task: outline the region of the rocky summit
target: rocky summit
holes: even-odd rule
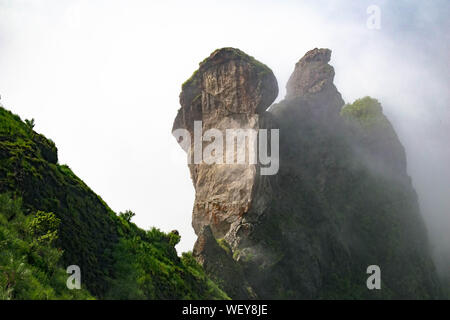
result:
[[[213,52],[206,60],[200,63],[200,67],[184,85],[180,98],[181,107],[173,125],[173,131],[180,128],[187,129],[194,137],[194,121],[201,121],[203,131],[213,128],[224,132],[228,129],[236,128],[241,129],[257,129],[264,128],[270,120],[265,111],[275,99],[278,93],[278,87],[275,77],[269,68],[239,50],[231,48],[225,48]],[[209,164],[202,163],[190,165],[191,176],[196,190],[196,195],[193,214],[193,227],[198,235],[206,225],[210,227],[216,238],[227,238],[228,242],[233,243],[236,239],[235,235],[238,229],[243,227],[242,218],[247,215],[251,207],[255,207],[255,194],[256,186],[260,183],[257,172],[258,168],[256,164]],[[195,148],[193,141],[189,149]]]
[[[195,136],[195,122],[200,123],[201,130],[215,129],[221,132],[231,129],[279,129],[279,171],[273,175],[260,175],[261,163],[230,164],[188,162],[196,194],[191,222],[198,237],[193,252],[194,257],[230,297],[241,299],[378,299],[439,298],[442,294],[431,257],[426,230],[420,212],[417,197],[407,172],[405,151],[388,119],[384,116],[381,104],[369,96],[346,105],[333,83],[334,69],[329,63],[331,55],[330,49],[313,49],[298,61],[288,82],[285,100],[272,104],[278,94],[277,82],[272,71],[265,65],[237,49],[225,48],[215,51],[201,63],[198,70],[183,84],[180,99],[181,106],[174,122],[173,130],[184,129]],[[381,289],[368,289],[368,267],[376,265],[381,271]],[[184,144],[178,140],[190,157],[199,142],[204,148],[212,141],[205,139]],[[244,145],[233,152],[247,152],[250,146]]]

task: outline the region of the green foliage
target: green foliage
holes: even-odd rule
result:
[[[57,149],[52,141],[33,131],[17,116],[0,107],[0,193],[10,192],[13,196],[23,198],[24,214],[40,211],[51,212],[61,221],[57,241],[51,233],[46,236],[50,241],[56,241],[56,245],[64,249],[62,261],[65,265],[78,265],[83,271],[83,278],[90,291],[96,295],[101,295],[106,289],[106,283],[113,273],[113,258],[111,254],[118,238],[117,227],[118,219],[112,210],[80,179],[72,172],[68,166],[57,164]]]
[[[346,104],[341,111],[341,114],[344,118],[355,119],[362,125],[368,127],[375,125],[382,125],[388,122],[384,115],[383,116],[382,107],[378,100],[367,96],[360,99],[355,100],[353,104]]]
[[[232,255],[232,250],[230,246],[225,240],[226,239],[221,238],[216,240],[218,244],[228,255]]]
[[[34,217],[29,224],[29,229],[31,234],[35,237],[38,242],[47,242],[50,244],[54,242],[58,238],[57,233],[58,235],[58,230],[61,220],[56,217],[53,213],[49,213],[38,211]]]
[[[0,286],[0,297],[16,299],[74,299],[92,298],[85,290],[67,290],[65,283],[68,275],[63,270],[69,265],[78,265],[82,272],[82,283],[92,295],[100,298],[125,299],[191,298],[195,299],[214,298],[221,299],[227,296],[200,270],[183,264],[174,247],[181,240],[177,233],[165,234],[156,229],[145,231],[130,222],[134,214],[130,211],[116,215],[101,198],[90,189],[68,166],[57,164],[57,149],[53,142],[32,130],[32,122],[25,123],[16,115],[0,107],[0,193],[9,193],[9,197],[0,197],[0,266],[3,270]]]
[[[174,247],[180,242],[181,238],[177,231],[172,231],[172,232],[168,234],[169,240],[169,242],[170,246]]]
[[[25,122],[28,128],[31,130],[33,129],[35,125],[35,121],[34,118],[30,120],[26,119],[25,118]]]
[[[209,299],[215,299],[228,300],[230,299],[226,293],[222,291],[217,284],[207,277],[203,269],[197,262],[193,256],[191,252],[184,252],[182,256],[181,260],[183,264],[192,275],[199,281],[206,282],[207,286],[207,290],[206,295]]]
[[[128,222],[130,222],[133,216],[134,218],[135,214],[135,213],[129,210],[128,210],[124,212],[120,212],[119,214],[119,218],[120,217],[124,219]]]
[[[182,88],[183,90],[189,86],[195,86],[199,84],[198,74],[198,70],[196,70],[182,85]]]
[[[12,199],[8,194],[0,194],[0,299],[92,299],[91,295],[84,289],[80,290],[69,290],[66,286],[67,275],[59,263],[62,254],[61,250],[52,246],[50,239],[57,236],[58,219],[51,213],[39,212],[35,215],[25,216],[21,208],[21,199]]]
[[[183,253],[183,259],[179,258],[174,247],[180,241],[180,236],[175,232],[166,234],[155,228],[145,232],[126,220],[122,220],[123,224],[121,227],[123,236],[114,251],[116,276],[110,283],[110,288],[105,297],[109,299],[226,299],[227,297],[212,281],[208,279],[199,265]]]

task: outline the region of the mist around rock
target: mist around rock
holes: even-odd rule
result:
[[[280,173],[273,176],[258,176],[259,164],[231,166],[204,164],[188,164],[196,193],[193,211],[193,225],[198,237],[193,253],[195,258],[233,299],[329,299],[333,298],[364,299],[438,299],[444,296],[445,277],[437,273],[427,230],[421,213],[417,195],[407,171],[406,153],[391,123],[384,114],[381,104],[374,98],[364,97],[346,105],[333,82],[335,69],[330,65],[331,49],[312,49],[299,60],[288,82],[285,100],[270,105],[278,91],[273,73],[266,66],[236,48],[224,48],[215,51],[200,64],[200,68],[183,86],[180,96],[181,107],[174,122],[173,130],[193,130],[193,122],[201,120],[204,127],[220,130],[235,128],[280,128]],[[364,281],[366,269],[375,266],[383,271],[382,290],[369,290]],[[196,147],[193,143],[183,147],[188,153]],[[248,151],[250,147],[243,145],[241,152]],[[273,97],[266,101],[261,97]]]
[[[450,20],[448,0],[420,1],[344,1],[327,0],[274,2],[248,1],[207,2],[105,1],[76,2],[55,0],[42,2],[0,1],[1,88],[0,123],[0,300],[58,299],[168,300],[257,299],[448,299],[450,295],[450,152],[448,141],[450,126],[448,61]]]

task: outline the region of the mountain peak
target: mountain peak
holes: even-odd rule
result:
[[[287,90],[286,99],[291,99],[296,97],[319,93],[320,92],[329,88],[336,90],[333,84],[334,74],[335,76],[334,69],[329,63],[331,56],[331,50],[327,49],[320,49],[316,48],[309,51],[296,63],[294,71],[288,81],[286,88]]]

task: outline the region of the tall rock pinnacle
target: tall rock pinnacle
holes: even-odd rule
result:
[[[186,129],[194,138],[194,121],[201,121],[201,130],[215,129],[223,133],[228,129],[253,129],[257,130],[265,125],[264,113],[277,96],[278,92],[278,86],[272,71],[266,66],[239,50],[232,48],[224,48],[215,51],[201,63],[199,69],[183,84],[180,99],[181,107],[174,122],[173,131],[180,129]],[[230,231],[235,232],[241,223],[242,218],[250,211],[257,178],[258,165],[249,163],[232,165],[228,164],[208,164],[203,162],[190,165],[191,175],[196,192],[192,223],[196,233],[199,234],[204,226],[210,226],[216,238],[231,237]],[[191,141],[191,145],[185,147],[191,156],[196,143],[206,147],[207,143],[199,141]],[[237,150],[238,153],[247,150]]]
[[[331,50],[327,49],[318,49],[316,48],[306,53],[295,66],[295,70],[289,79],[286,87],[287,89],[286,99],[290,99],[299,96],[303,96],[307,94],[311,94],[318,93],[330,87],[334,87],[333,82],[334,75],[335,75],[333,67],[328,64],[331,56]]]
[[[340,109],[344,103],[333,82],[335,74],[334,69],[329,63],[331,55],[331,50],[322,48],[320,49],[316,48],[309,51],[296,63],[294,71],[288,81],[286,87],[286,101],[300,97],[311,100],[318,100],[313,102],[319,106],[326,104],[331,110],[331,112],[339,113]]]
[[[269,68],[237,49],[225,48],[215,51],[204,61],[190,79],[183,84],[180,99],[181,106],[173,126],[173,133],[191,161],[189,167],[196,192],[192,223],[198,238],[193,250],[194,257],[233,299],[331,299],[436,298],[440,292],[416,195],[406,171],[406,156],[394,129],[382,112],[381,106],[375,99],[365,98],[344,107],[344,101],[333,83],[334,69],[329,63],[331,54],[330,49],[313,49],[299,60],[287,84],[287,93],[285,99],[266,110],[278,95],[277,81]],[[180,130],[194,137],[197,131],[212,129],[221,134],[230,129],[262,129],[279,128],[279,170],[276,175],[265,176],[257,174],[263,167],[259,164],[213,164],[192,161],[199,146],[203,148],[213,143],[210,138],[193,141],[180,136]],[[382,271],[383,290],[368,290],[366,269],[371,265],[378,265]],[[232,149],[234,156],[249,151],[249,145]],[[208,160],[211,155],[203,154],[203,160]]]

